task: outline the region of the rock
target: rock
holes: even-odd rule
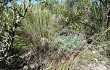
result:
[[[75,68],[69,70],[110,70],[110,65],[109,65],[104,61],[100,61],[102,62],[98,61],[97,62],[95,61],[90,61],[85,60],[78,62],[78,64],[76,64]]]
[[[97,65],[99,66],[93,68],[92,70],[108,70],[107,67],[101,64]]]
[[[26,64],[23,68],[23,70],[28,70],[28,66]]]
[[[42,47],[46,47],[47,46],[49,41],[48,40],[47,38],[43,38],[43,36],[40,40]]]

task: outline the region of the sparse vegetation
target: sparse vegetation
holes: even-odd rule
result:
[[[109,10],[110,1],[106,0],[4,0],[0,0],[0,69],[7,70],[14,70],[12,69],[19,70],[71,70],[109,70],[110,68],[110,8]]]

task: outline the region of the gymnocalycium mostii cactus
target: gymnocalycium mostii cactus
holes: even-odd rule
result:
[[[82,34],[76,31],[71,30],[69,31],[64,32],[66,31],[64,31],[59,33],[54,39],[55,44],[57,45],[58,51],[61,51],[66,54],[70,53],[68,54],[74,53],[74,52],[79,50],[80,49],[84,47],[84,38]]]

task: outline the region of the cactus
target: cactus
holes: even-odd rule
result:
[[[65,31],[61,32],[60,31],[59,35],[56,36],[54,40],[55,44],[56,43],[58,50],[64,52],[65,54],[70,53],[72,53],[81,48],[84,46],[83,39],[84,41],[84,38],[81,33],[80,33],[73,31],[63,32]]]

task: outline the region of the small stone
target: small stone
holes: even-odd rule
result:
[[[92,51],[93,54],[94,52],[94,54],[98,52],[94,51]]]
[[[31,69],[35,68],[35,66],[36,65],[32,64],[30,66]]]
[[[101,61],[101,63],[106,64],[106,62],[105,61]]]
[[[98,62],[98,59],[94,58],[95,61]]]
[[[23,70],[27,70],[28,68],[28,66],[26,64],[23,69]]]

